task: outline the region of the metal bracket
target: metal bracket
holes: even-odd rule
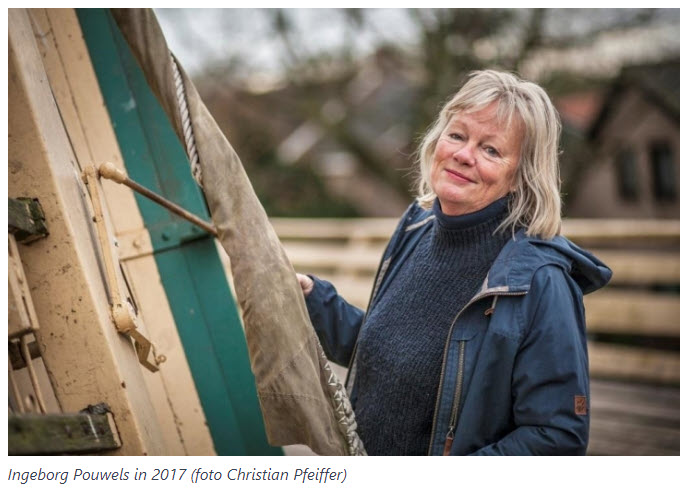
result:
[[[17,241],[26,244],[38,239],[45,237],[49,234],[48,230],[45,224],[45,216],[38,199],[21,197],[22,198],[8,198],[8,232],[14,235]]]
[[[88,189],[94,212],[94,220],[103,256],[110,297],[112,318],[118,331],[129,336],[134,339],[136,352],[140,363],[149,370],[153,372],[158,371],[158,365],[166,360],[164,355],[156,356],[153,343],[139,332],[140,318],[129,301],[123,298],[122,287],[123,278],[118,275],[119,265],[116,260],[116,256],[105,222],[99,187],[99,174],[95,166],[89,166],[82,173],[82,178]],[[149,360],[151,353],[153,360]]]

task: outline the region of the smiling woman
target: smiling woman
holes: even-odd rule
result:
[[[520,155],[522,132],[521,125],[512,121],[500,121],[497,114],[497,105],[494,103],[476,112],[460,113],[453,115],[436,144],[431,171],[431,181],[444,213],[448,215],[460,215],[477,211],[513,191],[515,175]]]
[[[501,71],[473,72],[462,88],[443,108],[419,149],[419,195],[403,217],[383,256],[369,308],[365,313],[347,303],[330,283],[311,276],[299,275],[311,320],[330,359],[350,366],[348,384],[362,439],[369,455],[464,455],[585,454],[589,429],[589,378],[582,295],[606,285],[612,272],[593,256],[558,234],[561,224],[558,161],[559,119],[547,94],[538,86]]]
[[[561,221],[561,207],[558,151],[561,126],[557,112],[544,90],[536,84],[519,79],[511,74],[489,70],[472,73],[464,86],[443,108],[435,122],[423,139],[419,151],[419,163],[418,202],[424,208],[430,208],[437,195],[432,173],[437,155],[438,143],[448,130],[454,129],[454,123],[464,124],[458,128],[466,130],[467,123],[472,128],[487,131],[482,137],[492,136],[492,140],[479,141],[485,154],[490,153],[491,158],[506,159],[504,151],[515,150],[516,154],[509,154],[509,158],[516,157],[514,181],[509,181],[510,212],[500,229],[510,226],[515,233],[517,227],[525,227],[527,235],[538,235],[545,238],[551,238],[560,233]],[[454,138],[462,136],[460,131]]]

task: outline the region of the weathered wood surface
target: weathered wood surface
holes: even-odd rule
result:
[[[124,441],[119,454],[164,454],[164,447],[150,399],[147,393],[132,344],[119,335],[111,323],[97,252],[93,249],[91,216],[78,175],[78,158],[66,129],[62,113],[56,104],[56,93],[46,70],[44,54],[57,58],[40,47],[54,46],[51,26],[65,26],[63,22],[48,25],[25,9],[8,9],[8,162],[8,195],[37,197],[44,211],[50,235],[19,250],[41,328],[35,334],[60,408],[65,411],[75,411],[90,403],[107,402],[118,419],[118,431]],[[80,38],[79,30],[70,32],[74,39]],[[63,11],[51,11],[50,14],[62,15]]]
[[[600,243],[622,241],[644,241],[660,241],[672,244],[678,244],[679,240],[680,225],[678,220],[620,219],[564,219],[562,226],[562,234],[575,242],[586,243]],[[304,219],[274,218],[270,221],[278,234],[285,239],[292,239],[307,236],[311,239],[343,239],[358,238],[370,240],[388,240],[398,221],[392,218],[340,219]]]
[[[8,455],[40,455],[63,454],[78,454],[100,452],[119,448],[121,444],[111,413],[97,414],[77,413],[79,414],[54,414],[42,415],[34,414],[10,415],[8,419]]]
[[[587,324],[589,333],[628,334],[646,336],[677,337],[679,333],[679,325],[680,303],[678,295],[653,293],[647,291],[606,289],[584,297],[584,303],[586,308]],[[333,282],[342,295],[353,304],[361,308],[366,308],[372,286],[372,273],[367,265],[373,262],[362,255],[357,259],[352,259],[350,268],[346,270],[325,263],[326,257],[318,255],[318,251],[314,250],[310,262],[318,265],[303,265],[303,261],[299,262],[298,255],[291,252],[291,248],[287,245],[287,254],[294,259],[293,263],[296,271],[312,273]]]
[[[680,381],[680,357],[678,352],[652,349],[635,346],[629,346],[589,341],[588,346],[589,351],[590,373],[593,377],[621,379],[631,381],[637,381],[678,385]]]
[[[16,239],[13,234],[8,234],[8,337],[18,337],[30,331],[34,331],[38,329],[39,325],[38,319],[36,314],[30,289],[22,263]]]
[[[668,387],[620,383],[615,381],[592,380],[591,385],[591,393],[590,406],[591,424],[590,441],[588,449],[588,455],[680,455],[680,392],[678,387]]]
[[[678,283],[680,279],[679,255],[678,250],[672,251],[591,249],[594,254],[615,272],[610,283],[614,285],[628,284],[645,285],[670,285]]]
[[[361,236],[346,240],[340,237],[333,239],[304,239],[303,235],[299,237],[290,237],[280,236],[295,268],[312,269],[347,273],[353,270],[362,274],[373,274],[383,253],[386,241],[374,237],[369,240]],[[671,285],[680,282],[679,253],[644,250],[590,249],[594,254],[614,271],[611,285]],[[290,233],[296,230],[291,228]]]
[[[135,402],[133,416],[119,416],[119,426],[126,434],[130,420],[144,415],[148,417],[146,431],[160,435],[164,451],[148,450],[149,455],[157,452],[172,455],[209,455],[215,452],[210,434],[177,331],[169,325],[174,323],[152,254],[152,246],[132,190],[104,179],[101,183],[105,202],[110,210],[107,215],[109,228],[120,242],[119,254],[130,285],[135,289],[137,304],[145,321],[145,334],[156,344],[158,354],[164,354],[168,360],[157,374],[143,373],[143,382],[125,381],[117,382],[117,388],[124,392],[131,391],[139,399],[147,399],[151,402],[144,406],[142,400]],[[75,156],[74,161],[79,173],[83,167],[108,161],[120,169],[124,169],[123,159],[74,9],[30,9],[28,13],[35,33],[52,94]],[[124,454],[138,454],[142,451],[133,451],[134,443],[128,442],[120,452]],[[118,411],[116,402],[110,402],[114,411]]]
[[[625,290],[619,290],[609,287],[584,297],[584,302],[586,309],[586,319],[589,332],[597,332],[654,336],[679,337],[679,296],[674,294],[654,293],[647,291]]]
[[[656,293],[650,286],[677,287],[680,280],[679,249],[661,250],[604,248],[591,250],[615,272],[610,287],[584,298],[589,332],[674,337],[679,335],[679,297],[677,293]],[[360,307],[365,307],[369,298],[370,282],[379,262],[394,222],[388,219],[274,219],[273,223],[296,270],[320,275],[333,280],[351,302]],[[630,244],[640,244],[659,237],[667,242],[678,242],[678,229],[676,221],[590,221],[568,220],[563,227],[572,229],[572,237],[605,243],[612,236],[625,239]]]

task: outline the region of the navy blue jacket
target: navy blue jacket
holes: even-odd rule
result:
[[[521,230],[505,245],[489,271],[481,289],[455,317],[446,342],[428,454],[475,455],[585,455],[589,433],[589,381],[584,309],[581,295],[600,289],[611,279],[611,271],[593,255],[560,236],[548,241],[529,237]],[[316,278],[313,290],[306,300],[312,322],[328,357],[337,363],[350,366],[347,384],[354,409],[356,401],[356,376],[355,343],[365,316],[363,311],[347,303],[328,282]],[[434,216],[414,203],[408,208],[387,247],[377,274],[369,308],[375,307],[404,260],[431,226]]]

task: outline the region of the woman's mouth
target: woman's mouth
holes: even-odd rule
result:
[[[474,183],[476,182],[461,173],[458,172],[447,168],[445,168],[445,170],[450,176],[453,180],[464,183]]]

